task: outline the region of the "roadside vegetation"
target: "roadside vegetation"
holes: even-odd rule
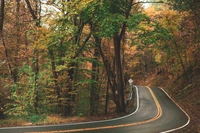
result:
[[[21,126],[39,124],[46,124],[63,123],[104,119],[120,116],[128,113],[129,109],[125,104],[129,88],[128,80],[132,77],[134,85],[154,85],[163,87],[191,116],[192,120],[190,126],[183,132],[199,132],[200,100],[199,82],[200,78],[200,37],[200,2],[197,0],[192,1],[174,0],[169,0],[145,2],[139,2],[135,0],[84,0],[68,1],[58,0],[54,1],[44,0],[37,1],[31,0],[5,0],[1,0],[0,25],[0,36],[1,40],[0,51],[0,127],[7,126]],[[146,8],[142,7],[144,3],[151,3],[150,7]]]

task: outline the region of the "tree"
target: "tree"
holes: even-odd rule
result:
[[[198,37],[200,33],[200,25],[199,27],[200,21],[199,12],[200,2],[197,0],[190,1],[176,0],[177,1],[168,0],[170,7],[179,12],[183,14],[181,15],[184,15],[184,19],[189,21],[194,24],[195,28],[193,28],[190,30],[190,34],[195,34],[192,36],[192,40],[195,42],[193,43],[198,42],[199,42],[199,37]],[[184,27],[183,24],[182,26]],[[197,47],[199,47],[198,45]]]
[[[5,1],[3,0],[1,0],[0,7],[1,5],[0,12],[0,34],[1,42],[4,48],[4,52],[7,64],[8,69],[12,78],[13,78],[13,83],[16,83],[17,81],[16,76],[13,71],[10,61],[9,57],[8,52],[5,41],[4,40],[3,32],[4,22],[4,15]]]
[[[34,78],[34,92],[35,96],[33,97],[35,97],[34,102],[34,108],[36,115],[38,112],[38,101],[39,103],[38,99],[39,101],[38,96],[38,83],[39,67],[39,56],[37,52],[37,48],[35,48],[33,52],[34,56],[32,60],[34,73],[35,73]],[[36,27],[40,27],[40,18],[41,8],[41,4],[40,2],[36,2],[35,12],[33,9],[29,0],[25,0],[30,13],[36,25]],[[40,17],[37,17],[38,16]]]

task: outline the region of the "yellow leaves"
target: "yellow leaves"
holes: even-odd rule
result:
[[[157,16],[159,16],[161,11],[157,10],[156,9],[154,6],[151,6],[145,10],[145,13],[152,18],[153,18]]]
[[[154,6],[152,6],[150,7],[145,10],[146,14],[150,16],[151,20],[159,22],[160,25],[163,25],[161,26],[174,34],[178,34],[180,25],[183,20],[183,16],[184,16],[186,15],[182,15],[185,13],[181,13],[174,10],[170,10],[169,8],[162,7],[158,8]]]
[[[41,28],[37,28],[37,32],[35,33],[37,33],[36,38],[34,42],[33,47],[38,49],[39,50],[43,50],[47,49],[46,43],[47,45],[49,41],[48,39],[49,38],[45,36],[48,36],[48,29],[47,29],[43,27]]]
[[[81,0],[80,4],[81,3],[83,3],[81,4],[85,6],[92,2],[94,1],[92,0]]]
[[[177,16],[180,16],[177,11],[171,10],[166,10],[162,12],[163,17],[170,19],[177,19]]]
[[[180,25],[181,20],[182,22],[181,14],[176,11],[172,10],[165,10],[167,11],[163,11],[161,15],[162,15],[162,17],[161,21],[164,27],[169,30],[174,32],[174,33],[178,32],[178,29]]]
[[[162,54],[161,56],[160,52],[157,52],[155,57],[155,61],[158,63],[162,62]]]
[[[155,55],[154,56],[156,62],[159,63],[163,63],[164,62],[166,57],[167,57],[165,52],[164,52],[160,50],[155,50],[157,49],[153,50]]]
[[[154,29],[154,27],[150,25],[145,24],[141,24],[139,25],[140,29],[143,29],[143,31],[153,31]]]

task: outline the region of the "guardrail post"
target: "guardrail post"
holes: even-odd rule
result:
[[[131,93],[133,89],[132,90],[133,83],[132,85],[133,81],[134,80],[130,79],[128,80],[130,87],[130,93]]]

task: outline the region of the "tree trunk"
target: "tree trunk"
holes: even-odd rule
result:
[[[9,59],[8,52],[4,39],[3,32],[4,18],[4,13],[5,1],[4,0],[0,0],[1,3],[0,4],[1,8],[0,6],[0,36],[1,42],[4,48],[5,59],[6,59],[8,69],[11,76],[13,80],[13,83],[16,83],[17,81],[16,76],[15,76],[13,71],[12,68],[11,63]]]
[[[20,18],[19,20],[20,16],[20,0],[16,0],[16,18],[15,23],[16,21],[15,25],[16,24],[14,28],[16,29],[16,43],[14,55],[14,63],[13,63],[14,65],[13,72],[16,83],[18,80],[18,74],[19,62],[16,57],[18,57],[19,54],[18,53],[20,45]]]
[[[71,94],[73,85],[74,77],[74,68],[76,65],[75,63],[71,63],[69,66],[70,69],[68,71],[68,78],[66,80],[66,84],[67,82],[66,87],[64,93],[65,100],[64,105],[64,110],[63,115],[66,116],[70,114],[71,114],[72,110],[71,99]]]
[[[57,97],[57,103],[58,101],[57,106],[57,113],[60,114],[61,114],[62,110],[61,101],[61,90],[58,83],[58,75],[56,71],[56,67],[55,63],[54,54],[52,50],[49,50],[49,53],[51,61],[51,65],[52,71],[53,79],[55,86]]]
[[[120,41],[120,37],[116,35],[113,38],[114,42],[115,56],[115,60],[116,72],[117,90],[117,99],[116,110],[118,113],[122,113],[125,112],[125,108],[124,95],[124,87],[123,80],[122,67],[121,63],[120,48],[121,50]]]
[[[96,61],[92,63],[92,71],[93,71],[91,76],[91,80],[96,81],[93,83],[91,83],[90,98],[90,115],[93,115],[98,113],[98,109],[99,95],[99,89],[98,82],[99,78],[98,74],[99,72],[99,68],[97,64],[99,56],[99,51],[98,47],[101,43],[101,39],[97,37],[94,37],[95,39],[96,46],[94,50],[94,58]]]
[[[107,81],[106,94],[105,109],[105,114],[107,114],[107,111],[109,98],[108,91],[109,93],[108,89],[109,91],[109,81]]]

